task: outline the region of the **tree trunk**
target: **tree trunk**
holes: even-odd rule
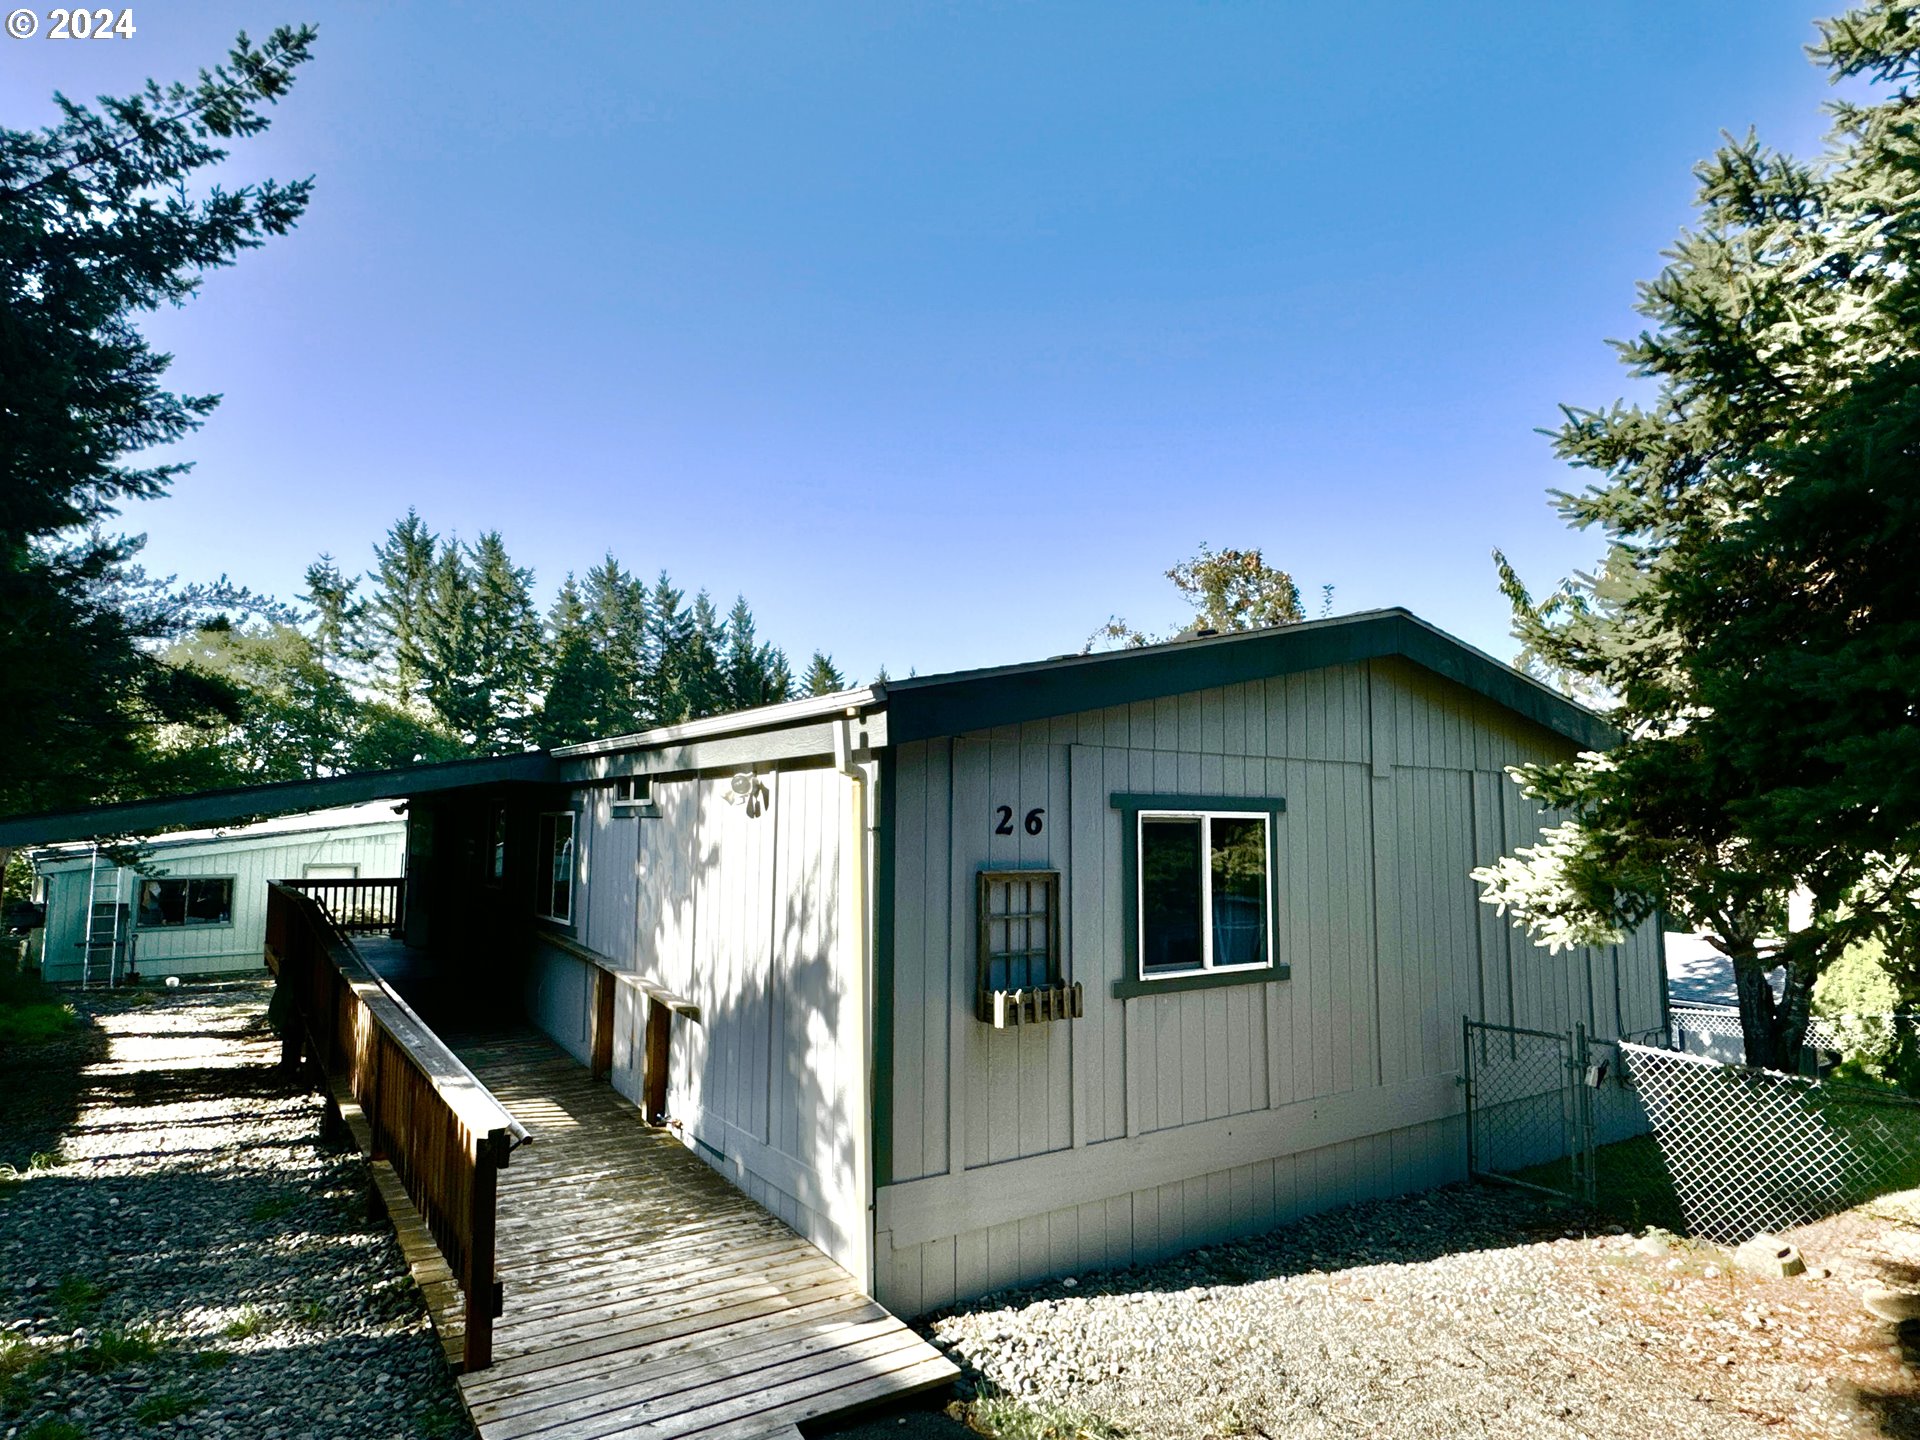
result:
[[[1818,971],[1804,963],[1787,965],[1784,991],[1777,1001],[1769,977],[1771,968],[1752,940],[1737,940],[1727,950],[1733,969],[1747,1065],[1788,1073],[1798,1073],[1808,1023],[1813,985]]]

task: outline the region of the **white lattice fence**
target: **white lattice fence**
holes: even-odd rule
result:
[[[1732,1065],[1674,1051],[1624,1043],[1619,1048],[1628,1077],[1647,1114],[1660,1155],[1690,1232],[1734,1244],[1759,1231],[1786,1228],[1828,1215],[1890,1190],[1920,1184],[1920,1102],[1890,1093]]]
[[[1903,1030],[1920,1029],[1920,1016],[1909,1014],[1814,1016],[1809,1019],[1805,1044],[1820,1049],[1847,1052],[1863,1049],[1870,1041],[1887,1041]],[[1675,1003],[1670,1007],[1671,1023],[1678,1046],[1684,1033],[1741,1039],[1743,1035],[1738,1007]]]

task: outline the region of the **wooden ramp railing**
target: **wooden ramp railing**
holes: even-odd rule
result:
[[[283,1022],[282,1061],[296,1066],[304,1049],[322,1070],[331,1099],[376,1166],[376,1184],[389,1164],[401,1190],[420,1215],[464,1300],[463,1368],[471,1372],[491,1364],[493,1320],[501,1314],[503,1294],[495,1270],[497,1175],[515,1145],[529,1138],[526,1130],[344,940],[313,897],[282,883],[269,883],[267,960],[295,1014]]]
[[[277,882],[289,889],[312,896],[335,928],[342,934],[399,932],[403,924],[404,879],[399,877],[368,877],[364,878],[290,879]]]
[[[589,1072],[594,1080],[609,1079],[612,1071],[617,995],[623,987],[632,994],[639,1009],[638,1033],[643,1036],[641,1113],[650,1125],[666,1124],[671,1021],[676,1014],[697,1025],[702,1021],[698,1004],[623,966],[619,961],[568,938],[543,934],[541,941],[590,965],[592,993]]]

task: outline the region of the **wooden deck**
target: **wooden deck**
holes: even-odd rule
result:
[[[499,1175],[498,1269],[505,1291],[504,1311],[493,1329],[493,1365],[459,1378],[461,1394],[484,1440],[611,1440],[615,1437],[699,1437],[703,1440],[795,1435],[794,1425],[945,1385],[958,1373],[950,1361],[857,1288],[853,1276],[726,1182],[665,1131],[646,1126],[633,1106],[531,1030],[452,1043],[463,1062],[534,1135]],[[443,1340],[460,1321],[438,1286],[426,1292]]]

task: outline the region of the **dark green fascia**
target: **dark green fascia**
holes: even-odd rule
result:
[[[878,785],[873,898],[875,939],[873,960],[874,1018],[871,1137],[873,1161],[872,1174],[874,1189],[893,1183],[892,1127],[894,1110],[895,992],[895,846],[896,823],[895,750],[890,746],[878,751]]]
[[[1275,964],[1264,967],[1210,972],[1152,980],[1124,979],[1113,981],[1112,992],[1115,997],[1123,1000],[1164,994],[1244,985],[1273,983],[1290,979],[1290,965]]]
[[[1276,821],[1286,810],[1285,797],[1245,797],[1115,792],[1110,795],[1110,807],[1122,813],[1122,891],[1127,922],[1123,927],[1125,968],[1124,977],[1112,983],[1112,993],[1118,999],[1239,984],[1268,983],[1290,978],[1290,967],[1276,962],[1262,968],[1211,972],[1153,980],[1140,979],[1138,944],[1138,816],[1141,811],[1158,809],[1237,812],[1266,811]],[[1277,941],[1281,901],[1276,823],[1269,823],[1269,911]]]
[[[1130,813],[1146,810],[1191,810],[1213,812],[1253,812],[1284,813],[1287,807],[1285,797],[1243,797],[1127,792],[1114,792],[1110,798],[1110,807]]]
[[[1404,658],[1475,692],[1585,748],[1605,749],[1618,739],[1618,732],[1598,715],[1401,609],[1087,656],[1071,656],[1033,664],[886,683],[889,744],[953,735],[1391,656]]]

